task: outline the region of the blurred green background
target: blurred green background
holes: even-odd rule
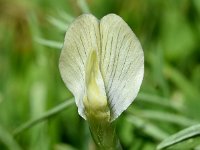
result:
[[[0,150],[56,150],[93,149],[94,144],[91,138],[87,123],[79,116],[75,104],[69,107],[55,116],[45,119],[41,122],[13,137],[13,132],[21,125],[27,121],[41,116],[45,112],[72,97],[73,96],[66,88],[61,79],[58,67],[58,60],[65,32],[70,22],[76,17],[85,12],[89,12],[100,18],[109,13],[115,13],[119,15],[128,23],[140,40],[144,50],[145,60],[145,77],[139,94],[137,98],[127,111],[123,113],[117,122],[117,133],[124,149],[131,150],[154,150],[159,143],[168,136],[177,132],[180,130],[200,122],[200,29],[200,0],[166,0],[168,1],[157,0],[75,0],[0,0]]]

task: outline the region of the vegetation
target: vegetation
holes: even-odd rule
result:
[[[89,131],[87,122],[78,115],[77,108],[73,102],[73,95],[66,88],[60,76],[58,69],[58,62],[65,32],[69,23],[76,17],[83,13],[91,13],[99,18],[109,13],[115,13],[119,15],[128,23],[140,40],[144,50],[145,60],[145,75],[141,90],[138,96],[131,106],[117,120],[117,132],[123,149],[134,150],[175,149],[200,149],[200,120],[199,116],[200,112],[200,47],[199,43],[200,37],[200,1],[196,0],[171,0],[165,1],[155,0],[151,1],[143,0],[138,1],[128,0],[86,0],[61,0],[57,1],[53,0],[0,0],[0,117],[0,150],[21,150],[25,149],[32,150],[72,150],[79,149],[83,150],[94,149],[94,144]]]

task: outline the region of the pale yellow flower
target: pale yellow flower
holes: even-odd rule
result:
[[[105,16],[100,20],[96,19],[92,14],[84,14],[75,19],[69,27],[66,33],[63,47],[60,58],[59,67],[63,81],[75,97],[75,99],[79,114],[86,119],[90,116],[102,117],[110,121],[115,120],[134,100],[139,90],[143,79],[144,71],[144,57],[142,48],[139,41],[133,32],[127,24],[122,18],[114,14],[109,14]]]

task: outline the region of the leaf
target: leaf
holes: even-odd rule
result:
[[[86,1],[87,0],[77,0],[77,3],[80,8],[81,9],[83,13],[90,13],[89,7]]]
[[[128,121],[134,125],[138,128],[141,130],[139,131],[141,131],[157,140],[162,140],[164,139],[169,135],[163,131],[156,126],[147,121],[144,120],[138,117],[134,116],[132,116],[128,115],[126,119],[128,120],[126,121]]]
[[[74,102],[73,98],[68,100],[67,100],[59,105],[51,109],[45,113],[41,116],[37,118],[31,120],[23,124],[14,130],[13,135],[16,136],[29,128],[30,128],[35,125],[43,121],[44,121],[49,118],[55,115],[64,110],[68,107],[72,105]]]
[[[4,129],[4,128],[0,126],[0,143],[1,141],[4,145],[5,144],[6,147],[10,150],[22,150],[18,144],[13,138],[11,134]]]
[[[140,92],[137,97],[139,103],[139,101],[144,101],[146,104],[146,102],[158,105],[164,107],[173,109],[177,111],[181,111],[183,109],[182,106],[183,105],[175,105],[177,104],[164,97],[159,96],[154,94],[144,93]]]
[[[60,143],[55,145],[53,150],[78,150],[76,148],[72,147],[73,146],[66,144]]]
[[[196,87],[192,85],[190,81],[188,81],[186,77],[177,70],[171,66],[170,65],[166,65],[164,69],[164,74],[165,72],[166,77],[170,78],[171,81],[187,95],[196,100],[196,98],[197,100],[200,96],[199,92]]]
[[[166,65],[164,69],[164,72],[166,76],[167,77],[180,89],[185,96],[187,100],[183,101],[186,103],[183,103],[187,106],[185,112],[186,112],[194,118],[194,117],[198,119],[199,119],[199,115],[200,111],[199,106],[199,96],[200,98],[199,90],[180,72],[173,67],[169,65]]]
[[[56,27],[62,31],[66,31],[68,26],[67,23],[64,22],[58,19],[51,16],[49,16],[48,19],[49,22]]]
[[[58,10],[59,16],[66,21],[68,22],[66,23],[71,23],[74,19],[74,17],[67,13],[61,10]]]
[[[38,38],[34,38],[36,39],[34,40],[42,45],[47,46],[52,48],[61,49],[63,44],[60,42],[55,41],[41,38],[40,37],[36,37]]]
[[[165,149],[189,149],[194,148],[200,144],[200,124],[196,125],[195,125],[180,131],[179,132],[174,134],[166,139],[160,143],[157,147],[158,150]]]
[[[193,120],[181,115],[165,112],[152,110],[140,110],[132,109],[134,110],[129,110],[129,112],[134,114],[135,115],[145,118],[158,121],[173,123],[178,125],[185,126],[190,126],[198,123],[197,121]]]

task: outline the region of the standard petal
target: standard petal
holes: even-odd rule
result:
[[[142,48],[136,36],[127,24],[123,20],[122,18],[114,14],[109,14],[101,19],[100,24],[101,48],[99,52],[100,56],[100,68],[104,81],[106,92],[110,107],[111,111],[111,115],[112,121],[115,119],[130,105],[137,95],[143,79],[144,69],[144,57]]]
[[[85,66],[88,55],[91,50],[95,50],[98,51],[100,46],[99,21],[94,16],[87,14],[85,14],[80,16],[76,19],[74,21],[69,27],[66,33],[63,47],[62,49],[60,58],[59,63],[59,67],[61,74],[61,76],[65,84],[75,97],[76,104],[78,107],[79,114],[84,118],[85,118],[83,102],[83,98],[85,94]]]

